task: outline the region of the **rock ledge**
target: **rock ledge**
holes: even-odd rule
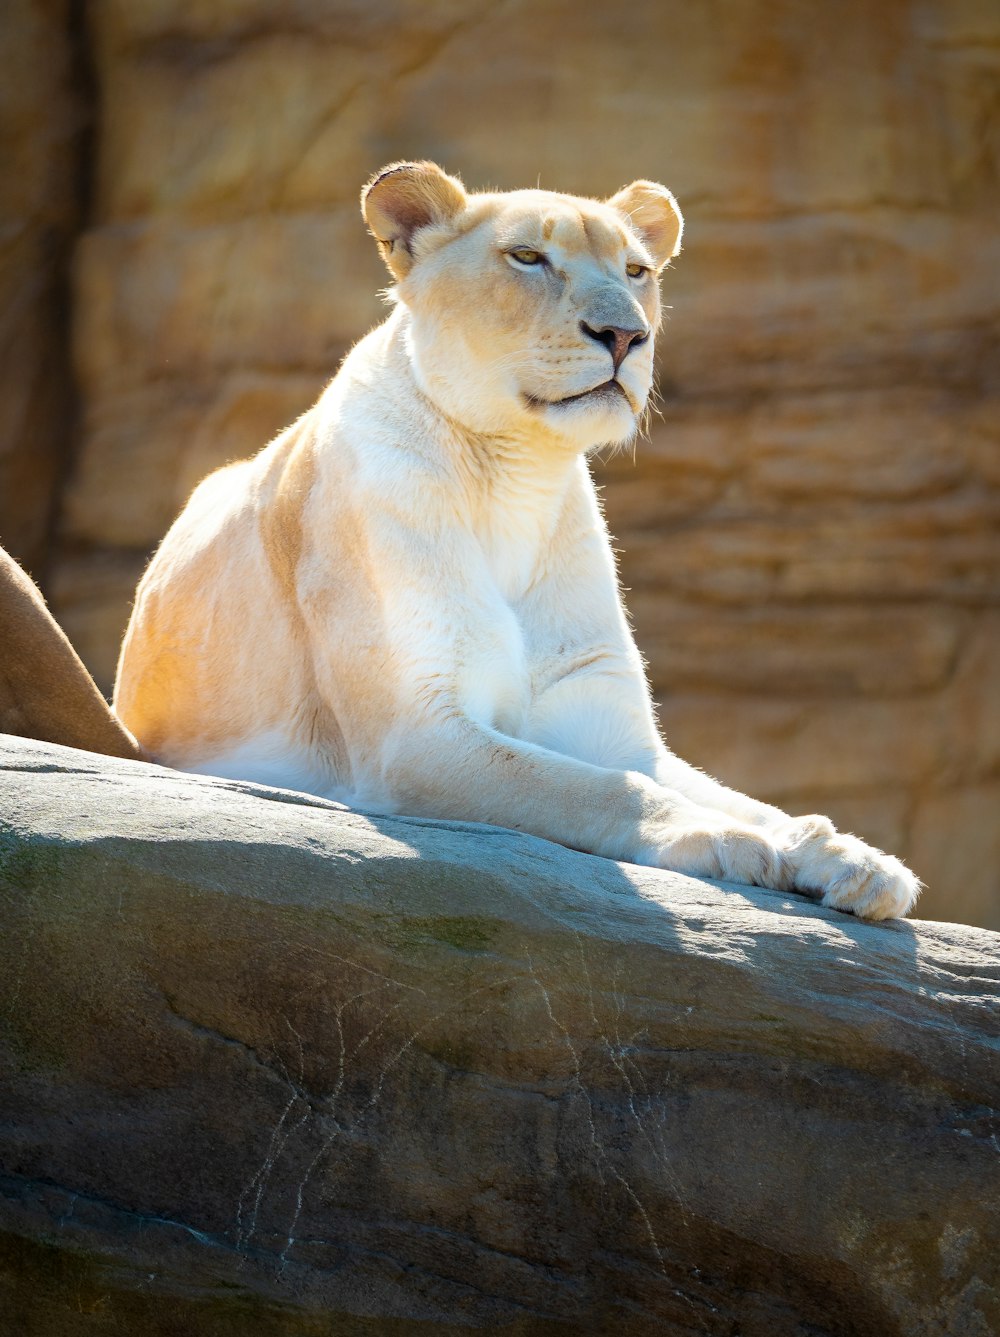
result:
[[[834,1334],[987,1336],[1000,1330],[1000,934],[919,920],[872,927],[796,898],[614,864],[501,829],[358,814],[321,801],[3,737],[0,763],[0,1328],[34,1337],[134,1332],[169,1334],[651,1333],[754,1337]]]

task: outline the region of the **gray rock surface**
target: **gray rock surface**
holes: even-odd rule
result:
[[[500,829],[361,815],[320,801],[14,739],[0,740],[0,1332],[36,1337],[137,1333],[159,1335],[557,1333],[987,1337],[1000,1329],[1000,935],[943,923],[864,924],[796,898],[618,865]]]

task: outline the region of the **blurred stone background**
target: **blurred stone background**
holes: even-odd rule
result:
[[[103,687],[109,688],[133,587],[148,556],[199,477],[219,463],[251,453],[312,401],[350,343],[380,317],[384,274],[357,212],[361,182],[387,160],[431,156],[475,187],[532,185],[605,196],[638,175],[663,180],[687,214],[686,248],[664,284],[670,310],[659,353],[662,418],[636,450],[598,465],[640,643],[647,653],[668,739],[681,754],[731,783],[797,811],[816,810],[908,859],[928,884],[922,914],[1000,928],[1000,635],[997,522],[1000,496],[1000,9],[994,0],[633,0],[628,7],[562,0],[6,0],[0,12],[2,163],[0,183],[0,538],[43,582],[55,612]]]

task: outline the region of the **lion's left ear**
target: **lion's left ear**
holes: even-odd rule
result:
[[[461,182],[447,174],[433,162],[399,162],[384,168],[367,184],[362,193],[362,211],[369,229],[375,238],[384,260],[394,277],[401,279],[408,273],[414,261],[413,242],[415,235],[423,228],[448,222],[466,206],[468,198]]]
[[[640,236],[652,255],[658,271],[680,252],[683,229],[683,218],[672,193],[659,183],[639,179],[618,192],[606,202],[624,217],[629,224]]]

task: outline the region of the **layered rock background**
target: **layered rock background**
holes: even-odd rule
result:
[[[69,312],[68,265],[81,218],[86,98],[69,0],[6,0],[0,8],[0,50],[3,56],[3,76],[0,80],[0,280],[0,542],[41,575],[47,570],[53,519],[62,480],[75,439],[71,426],[73,395],[69,361]]]
[[[1000,452],[997,333],[1000,310],[1000,11],[987,0],[848,0],[835,6],[735,0],[717,6],[638,0],[624,12],[560,0],[359,4],[356,0],[105,0],[74,30],[71,5],[17,2],[2,17],[22,67],[2,96],[20,170],[4,176],[4,329],[21,359],[2,400],[0,538],[44,570],[54,610],[102,684],[108,687],[132,589],[147,557],[200,475],[254,449],[310,403],[351,341],[378,319],[384,273],[357,214],[358,188],[369,173],[393,157],[435,157],[473,186],[534,184],[605,195],[638,175],[665,180],[688,217],[685,251],[665,281],[669,315],[659,355],[663,416],[637,450],[599,465],[640,643],[647,653],[668,737],[680,753],[731,782],[797,811],[818,810],[910,860],[929,885],[922,914],[1000,927],[1000,630],[997,525]],[[57,319],[59,275],[73,265],[67,321]],[[91,123],[72,138],[74,110],[89,87]],[[41,545],[53,497],[58,509],[58,541]],[[76,396],[73,418],[52,409]]]

